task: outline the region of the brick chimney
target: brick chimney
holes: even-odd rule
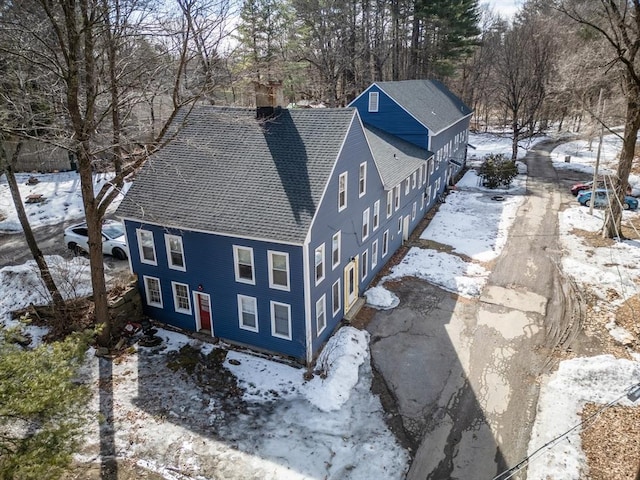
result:
[[[266,119],[273,118],[276,114],[277,109],[283,107],[284,98],[282,91],[282,82],[278,81],[270,81],[266,84],[258,82],[254,82],[254,85],[256,97],[256,118],[261,119]]]

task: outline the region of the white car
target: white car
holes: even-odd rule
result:
[[[104,254],[111,255],[118,259],[123,260],[127,258],[129,253],[127,247],[124,227],[122,223],[114,221],[104,221],[102,227],[102,249]],[[88,231],[86,222],[67,227],[64,232],[64,241],[68,248],[77,253],[88,252]]]

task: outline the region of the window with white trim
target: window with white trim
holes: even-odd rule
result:
[[[424,163],[421,168],[422,172],[422,184],[423,186],[426,184],[427,180],[427,175],[426,166]]]
[[[155,277],[143,276],[143,278],[145,289],[145,294],[147,305],[156,307],[163,308],[163,304],[161,291],[160,280]]]
[[[327,325],[326,320],[326,296],[323,294],[320,299],[316,303],[316,330],[318,336],[323,332]]]
[[[234,257],[235,277],[236,281],[242,283],[255,284],[254,260],[253,253],[253,249],[249,247],[235,246],[234,244],[233,249]]]
[[[146,230],[140,229],[136,230],[141,263],[153,265],[157,265],[157,261],[155,247],[154,243],[153,232]]]
[[[413,202],[412,211],[411,221],[415,220],[417,211],[417,202]]]
[[[432,156],[429,160],[429,173],[432,174],[434,173],[434,160]]]
[[[421,166],[418,170],[418,179],[417,183],[419,187],[420,186],[422,185],[423,166]]]
[[[398,186],[394,187],[394,209],[397,211],[399,209],[400,205],[400,185],[396,185]]]
[[[376,240],[372,242],[371,251],[371,266],[372,270],[377,266],[378,258],[378,241],[376,238]]]
[[[255,332],[259,332],[257,312],[257,299],[253,297],[242,295],[237,295],[238,310],[239,328]]]
[[[177,270],[186,271],[183,246],[182,237],[174,235],[165,234],[165,243],[169,268]]]
[[[363,241],[367,239],[369,235],[369,225],[370,209],[368,208],[364,210],[362,218],[362,239]]]
[[[335,269],[340,264],[341,258],[341,232],[339,231],[333,235],[332,240],[332,269]]]
[[[398,219],[398,234],[400,234],[402,232],[403,220],[402,216],[401,215]]]
[[[378,112],[379,106],[379,92],[369,92],[368,103],[368,111],[374,113],[374,112]]]
[[[426,195],[424,194],[422,195],[421,196],[421,205],[420,209],[421,211],[424,210],[425,204],[425,197]]]
[[[374,203],[373,212],[373,231],[377,230],[379,227],[380,207],[380,200],[378,200]]]
[[[412,189],[415,189],[417,185],[417,172],[413,172],[411,177],[412,181]]]
[[[407,177],[405,181],[405,195],[408,195],[410,191],[410,177]]]
[[[345,172],[339,175],[339,181],[338,206],[338,212],[344,210],[347,206],[347,188],[348,172]]]
[[[359,197],[365,196],[366,192],[366,180],[367,164],[368,163],[364,162],[360,164],[359,171]]]
[[[382,257],[384,257],[388,254],[389,240],[389,231],[385,230],[383,234],[383,236]]]
[[[173,293],[175,311],[179,313],[191,314],[191,304],[190,300],[189,287],[188,285],[171,281]]]
[[[340,311],[341,307],[341,291],[340,278],[332,285],[332,311],[334,318],[339,311]]]
[[[272,336],[288,340],[291,340],[292,336],[291,329],[291,316],[290,305],[273,301],[270,302],[271,318],[271,330]]]
[[[289,254],[285,252],[269,251],[267,252],[268,256],[269,276],[269,284],[270,288],[289,291],[290,287],[289,282]]]
[[[431,202],[431,195],[432,187],[430,184],[427,188],[426,196]]]
[[[366,250],[362,253],[361,274],[362,278],[364,279],[368,274],[368,265],[369,267],[368,260],[368,250]]]
[[[394,191],[390,190],[387,193],[387,195],[386,214],[387,218],[391,217],[393,210],[393,192]]]
[[[325,272],[324,266],[325,258],[324,260],[325,252],[324,254],[325,245],[324,243],[315,249],[314,259],[315,282],[317,286],[325,277]]]

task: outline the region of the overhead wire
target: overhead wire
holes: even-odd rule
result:
[[[619,396],[605,405],[602,406],[596,411],[564,432],[558,435],[538,448],[513,467],[498,474],[491,480],[508,480],[512,478],[519,472],[529,465],[531,461],[541,455],[546,450],[553,448],[562,440],[566,438],[575,430],[584,425],[591,426],[597,417],[604,411],[617,403],[626,396],[629,397],[632,393],[640,388],[640,383],[637,383],[625,389],[623,393]],[[507,474],[509,476],[503,476]]]

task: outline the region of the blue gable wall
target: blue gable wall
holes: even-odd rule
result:
[[[247,239],[242,239],[185,230],[173,230],[162,227],[125,220],[126,231],[133,271],[137,273],[140,288],[143,293],[144,312],[152,318],[186,330],[196,330],[196,320],[193,302],[193,291],[210,294],[212,322],[215,336],[226,340],[288,355],[301,359],[305,357],[305,341],[304,300],[302,270],[302,247]],[[267,249],[289,253],[290,292],[269,288]],[[291,305],[292,341],[271,336],[271,319],[270,304],[271,300]],[[255,279],[255,285],[236,282],[235,278],[233,245],[253,248]],[[253,332],[239,328],[237,294],[257,298],[259,332]],[[186,267],[185,273],[168,267],[164,233],[182,237]],[[157,266],[141,263],[136,234],[138,228],[153,232],[157,261]],[[192,311],[191,315],[175,312],[171,281],[189,284]],[[163,302],[163,308],[146,305],[143,275],[159,278],[161,283]]]
[[[389,133],[397,136],[424,149],[430,149],[428,142],[428,129],[416,120],[393,100],[389,97],[375,85],[365,91],[365,92],[350,105],[357,108],[364,123],[371,125]],[[379,92],[379,105],[378,112],[369,112],[368,108],[369,92]]]
[[[387,195],[377,170],[360,123],[356,121],[352,126],[314,221],[309,249],[309,256],[311,293],[310,297],[313,352],[317,351],[328,338],[336,326],[344,316],[344,292],[345,286],[344,269],[353,257],[358,257],[359,296],[362,296],[369,284],[396,250],[402,245],[402,234],[398,228],[398,219],[409,215],[409,232],[412,232],[427,210],[422,208],[422,198],[425,187],[416,182],[416,187],[411,186],[409,193],[405,196],[405,185],[402,181],[400,208],[387,218]],[[314,259],[315,249],[324,242],[325,247],[325,278],[316,287],[314,275]],[[319,336],[316,329],[316,301],[324,294],[326,298],[327,327]],[[339,213],[338,208],[339,175],[348,172],[347,208]],[[340,264],[333,269],[332,264],[332,237],[337,231],[341,231],[341,253]],[[340,280],[341,309],[334,316],[332,310],[332,288],[336,280]],[[359,169],[362,162],[367,162],[366,194],[359,197]],[[370,208],[369,223],[369,235],[364,241],[362,237],[362,221],[363,213],[366,208]],[[374,202],[380,201],[379,225],[374,231],[373,226]],[[377,265],[372,268],[372,243],[377,240],[378,246]],[[362,270],[363,254],[368,251],[368,275],[362,279]],[[389,246],[386,255],[382,258],[383,246],[383,234],[387,230]],[[412,219],[412,212],[414,201],[416,205],[416,216]]]

